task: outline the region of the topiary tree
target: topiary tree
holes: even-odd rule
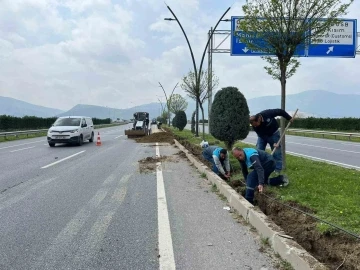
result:
[[[225,87],[216,93],[213,104],[212,104],[210,121],[211,129],[211,134],[217,139],[224,142],[228,150],[231,150],[234,144],[238,140],[242,140],[246,138],[250,130],[249,118],[250,114],[246,99],[242,93],[235,87]]]
[[[176,114],[175,116],[172,120],[172,125],[175,129],[177,126],[177,119]]]
[[[183,111],[178,111],[175,117],[177,119],[176,122],[176,126],[181,132],[184,129],[187,124],[187,117],[185,112]]]
[[[194,135],[195,133],[195,121],[196,111],[194,111],[192,115],[191,122],[191,131]]]

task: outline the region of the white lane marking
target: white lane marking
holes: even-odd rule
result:
[[[287,138],[289,139],[300,140],[298,139],[304,140],[308,140],[314,142],[325,142],[333,144],[338,144],[351,146],[360,147],[360,143],[358,142],[345,142],[340,140],[330,139],[326,139],[310,137],[307,137],[299,135],[292,135],[286,134]],[[245,139],[252,139],[257,140],[257,137],[255,136],[249,136]],[[294,143],[288,140],[287,140],[287,143]],[[312,144],[311,146],[313,146]]]
[[[31,146],[33,147],[29,147],[15,150],[9,152],[11,153],[20,151],[34,148],[36,146]]]
[[[318,146],[306,144],[301,143],[287,142],[289,144],[294,144],[306,146],[310,146],[312,147],[325,149],[339,151],[345,152],[352,153],[360,154],[360,152],[353,151],[340,149],[333,148],[321,146]]]
[[[72,266],[81,264],[81,266],[86,265],[89,260],[94,257],[97,251],[101,248],[101,244],[107,231],[110,224],[117,210],[120,206],[124,200],[127,193],[127,187],[123,185],[126,184],[130,178],[131,174],[129,175],[124,175],[120,180],[118,186],[114,192],[109,203],[102,206],[99,216],[88,233],[86,238],[79,247],[74,259],[75,264],[72,262]]]
[[[312,160],[325,162],[327,163],[336,165],[341,166],[347,168],[353,169],[360,170],[360,167],[351,165],[338,162],[328,160],[320,158],[318,158],[306,155],[296,153],[292,152],[286,151],[288,153],[295,156],[304,157]]]
[[[157,141],[156,144],[156,157],[160,157],[159,143]]]
[[[360,170],[360,167],[343,163],[338,162],[325,159],[315,157],[306,155],[293,152],[289,151],[287,151],[285,152],[291,155],[292,155],[309,159],[317,161],[321,161],[326,163],[335,165],[347,168],[353,169]],[[249,142],[242,141],[242,142],[254,145],[256,145],[256,144]]]
[[[312,147],[325,149],[338,151],[351,153],[360,154],[360,152],[354,151],[346,150],[335,148],[328,147],[315,145],[309,144],[300,143],[288,141],[285,143],[289,144],[293,144],[298,145],[308,146]]]
[[[37,259],[36,262],[31,269],[38,269],[44,267],[47,269],[56,269],[55,265],[60,256],[69,249],[69,246],[72,240],[79,232],[89,218],[93,210],[97,208],[106,196],[108,192],[108,190],[102,187],[91,199],[86,206],[81,209],[67,224],[65,228],[59,233],[54,241],[48,249],[44,252],[42,256]]]
[[[57,161],[53,163],[47,165],[43,167],[41,167],[41,169],[45,169],[57,164],[71,158],[76,156],[80,154],[85,152],[87,150],[83,150],[85,151],[82,151],[67,157]]]
[[[164,183],[163,176],[161,168],[161,162],[156,163],[157,167],[157,190],[158,212],[158,227],[159,249],[159,256],[160,254],[159,263],[159,268],[160,270],[164,269],[168,270],[172,269],[176,269],[175,264],[173,248],[171,232],[168,212],[167,205]],[[156,155],[160,157],[160,153],[158,143],[156,143]]]
[[[122,137],[124,135],[121,135],[114,138],[115,139]]]
[[[36,262],[31,269],[36,270],[40,268],[46,267],[46,269],[58,269],[56,265],[60,259],[70,256],[68,254],[72,252],[71,248],[71,244],[74,238],[80,231],[86,223],[89,218],[90,218],[92,213],[97,210],[102,202],[106,197],[110,190],[112,190],[111,186],[107,186],[115,181],[118,174],[112,173],[102,184],[102,186],[84,207],[79,210],[76,214],[67,224],[57,236],[56,238],[43,254],[43,255],[36,260]],[[120,179],[120,183],[123,183],[129,179],[130,175],[125,175]],[[113,197],[116,201],[118,195],[115,190]]]
[[[21,144],[9,146],[0,148],[0,150],[5,149],[12,148],[20,146],[32,144],[42,142],[44,142],[44,140],[39,141],[32,142]]]

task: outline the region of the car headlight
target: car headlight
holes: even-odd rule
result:
[[[74,130],[73,130],[69,133],[77,133],[78,131],[78,129]]]

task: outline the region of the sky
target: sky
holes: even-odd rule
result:
[[[88,104],[120,108],[127,108],[164,99],[164,95],[157,82],[161,82],[168,94],[192,68],[191,57],[183,34],[175,21],[164,21],[165,17],[172,17],[163,0],[1,0],[0,13],[0,96],[11,97],[35,104],[64,110],[68,110],[77,104]],[[297,72],[287,83],[287,94],[293,94],[309,90],[324,90],[337,93],[360,94],[360,55],[356,58],[344,59],[300,58],[301,65]],[[192,45],[198,67],[207,39],[207,34],[228,7],[232,7],[225,18],[244,15],[241,8],[245,1],[223,0],[165,0],[182,24]],[[237,86],[247,99],[268,95],[280,95],[280,84],[267,75],[264,69],[265,61],[258,57],[242,57],[225,54],[213,54],[213,70],[219,78],[219,87]],[[345,18],[360,19],[360,1],[355,1]],[[217,29],[230,30],[230,22],[222,22]],[[219,48],[230,48],[230,38]],[[179,86],[174,92],[186,96]],[[216,36],[215,47],[221,42],[221,38]]]

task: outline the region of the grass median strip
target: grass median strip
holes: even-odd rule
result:
[[[360,171],[343,168],[322,162],[318,162],[295,156],[287,155],[287,169],[285,172],[288,176],[291,182],[287,188],[268,188],[276,195],[278,195],[281,200],[297,202],[315,211],[318,216],[352,231],[360,234]],[[176,135],[188,141],[193,144],[199,145],[203,138],[197,138],[188,130],[179,131],[172,128],[170,130]],[[242,178],[239,162],[230,155],[230,162],[236,173],[233,178],[238,179]],[[217,140],[210,135],[206,134],[205,137],[210,144],[214,144]],[[241,143],[236,143],[236,146],[245,147],[255,147],[252,145]],[[220,142],[216,144],[225,148],[224,143]],[[326,226],[321,226],[321,230],[327,230]]]
[[[268,197],[257,194],[257,204],[263,212],[271,218],[299,243],[321,261],[335,265],[349,252],[347,263],[354,265],[360,264],[360,241],[339,231],[333,227],[284,206],[291,206],[297,208],[360,236],[360,171],[344,168],[287,154],[287,169],[284,173],[288,175],[290,183],[286,188],[272,187],[266,187],[266,193]],[[172,128],[168,128],[183,145],[191,148],[191,152],[201,158],[201,149],[199,145],[203,138],[197,138],[188,130],[179,131]],[[240,183],[244,181],[238,161],[230,155],[230,162],[235,171],[229,184],[241,194],[244,190]],[[225,147],[225,145],[206,133],[205,138],[209,143]],[[255,147],[250,145],[239,142],[235,146],[246,147]],[[332,247],[339,246],[337,250]]]

